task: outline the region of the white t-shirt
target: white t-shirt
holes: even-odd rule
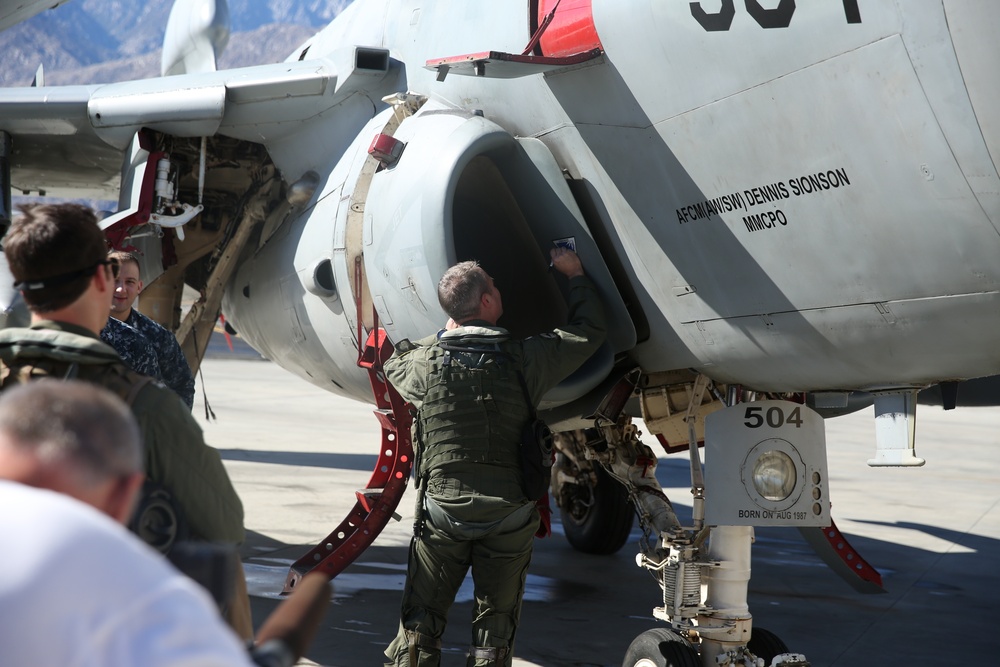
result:
[[[120,525],[93,508],[61,494],[0,480],[0,663],[13,667],[30,666],[87,667],[177,667],[253,666],[249,653],[221,618],[208,594]]]

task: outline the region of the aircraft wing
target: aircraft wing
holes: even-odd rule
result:
[[[0,0],[0,30],[4,30],[26,20],[47,9],[53,9],[69,0]]]
[[[297,164],[294,135],[304,128],[302,121],[328,112],[364,89],[374,76],[380,80],[388,68],[388,52],[379,49],[346,49],[342,59],[335,57],[100,85],[8,89],[0,91],[0,129],[12,135],[11,169],[13,189],[25,193],[42,190],[49,195],[117,200],[122,154],[137,132],[145,127],[179,137],[227,136],[275,147],[278,140],[289,149],[272,156],[286,177],[295,178],[310,166]]]

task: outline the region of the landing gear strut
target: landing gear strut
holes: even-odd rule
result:
[[[754,522],[730,519],[729,511],[779,520],[789,516],[808,526],[829,518],[821,418],[803,406],[785,401],[758,401],[749,408],[702,407],[711,381],[699,375],[684,388],[689,401],[685,410],[670,407],[686,427],[691,465],[693,506],[691,526],[682,526],[655,476],[657,457],[641,440],[621,400],[617,406],[601,405],[593,430],[557,434],[560,457],[554,470],[553,483],[568,537],[596,548],[589,530],[598,517],[608,518],[615,509],[600,512],[594,508],[611,494],[602,489],[603,498],[597,499],[598,490],[613,478],[623,486],[629,505],[635,508],[643,532],[636,563],[653,573],[663,592],[663,606],[653,609],[654,615],[670,625],[645,631],[628,646],[624,667],[769,667],[777,657],[783,667],[808,667],[805,656],[789,652],[783,641],[768,631],[753,632],[747,601]],[[703,476],[698,443],[712,435],[727,446],[726,456],[740,460],[722,466],[723,478]],[[704,436],[699,437],[697,421],[718,410]],[[775,461],[784,462],[791,461],[778,475],[765,467]],[[650,391],[666,397],[677,393],[673,387],[657,387]],[[714,465],[725,458],[713,450],[710,457]],[[712,502],[706,503],[705,487],[712,488]],[[639,387],[639,378],[632,377],[622,381]],[[754,493],[761,509],[744,509],[753,506]],[[766,486],[778,482],[778,491]],[[749,505],[743,496],[752,494]]]

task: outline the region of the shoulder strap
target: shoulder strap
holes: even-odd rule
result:
[[[79,364],[75,362],[43,362],[41,363],[18,363],[0,362],[0,390],[12,384],[21,384],[36,379],[50,377],[64,380],[77,378],[79,374]]]
[[[474,367],[481,368],[487,355],[496,358],[498,365],[506,361],[513,360],[511,356],[501,350],[498,343],[467,344],[464,345],[459,343],[439,339],[435,344],[445,352],[445,358],[442,364],[445,368],[451,365],[452,353],[472,355],[479,355],[479,359]]]
[[[79,380],[88,381],[101,386],[115,394],[131,407],[142,388],[155,380],[153,378],[132,372],[123,366],[119,367],[111,364],[83,365],[73,362],[67,363],[61,362],[38,360],[42,363],[15,363],[3,362],[0,366],[0,390],[14,384],[20,384],[47,377],[63,380]]]
[[[154,381],[154,378],[136,373],[121,365],[108,365],[103,367],[101,371],[88,378],[84,378],[102,386],[117,395],[131,408],[139,393],[144,387]]]
[[[135,399],[143,387],[154,381],[154,378],[147,376],[139,376],[133,383],[129,389],[127,395],[123,399],[130,408],[133,404]]]

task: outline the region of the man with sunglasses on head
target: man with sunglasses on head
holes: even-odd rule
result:
[[[31,327],[0,330],[0,389],[41,377],[82,380],[103,386],[124,399],[138,420],[145,446],[144,467],[147,479],[168,492],[180,511],[192,539],[218,543],[239,544],[244,540],[243,507],[216,450],[205,444],[200,427],[176,395],[160,383],[129,370],[114,349],[102,342],[97,336],[108,320],[119,264],[108,257],[106,241],[92,210],[77,204],[23,206],[3,240],[4,251],[16,286],[31,312]],[[240,635],[249,638],[253,633],[242,570],[236,582],[240,592],[228,612],[228,619]]]

